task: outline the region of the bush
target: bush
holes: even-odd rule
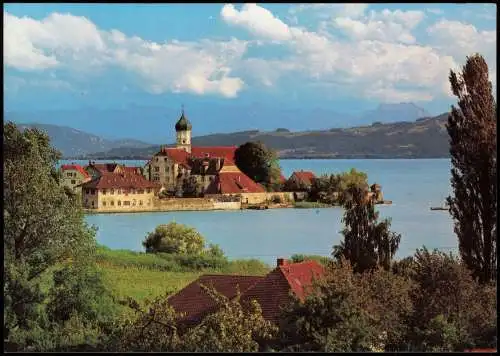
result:
[[[271,198],[271,202],[274,204],[282,204],[283,202],[283,200],[281,196],[279,195],[273,195]]]
[[[316,261],[320,263],[324,266],[327,266],[331,261],[330,257],[315,255],[311,255],[295,254],[290,257],[291,262],[293,263],[297,263],[305,261],[310,260]]]
[[[173,254],[185,254],[194,255],[203,253],[205,241],[202,235],[198,233],[195,229],[184,225],[171,222],[171,223],[157,226],[154,232],[148,234],[148,235],[142,245],[146,248],[146,252],[151,253],[161,252]]]

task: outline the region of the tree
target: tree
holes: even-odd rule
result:
[[[204,251],[205,242],[203,236],[193,228],[174,222],[157,226],[154,232],[149,233],[144,242],[143,245],[148,253],[165,252],[163,253],[178,254],[199,255]]]
[[[354,272],[348,261],[342,259],[339,263],[330,265],[326,275],[323,279],[315,281],[313,292],[303,302],[297,299],[284,310],[281,331],[283,346],[287,351],[354,352],[384,350],[387,344],[397,343],[405,333],[405,321],[412,309],[410,295],[412,283],[385,270],[378,269],[360,274]]]
[[[451,171],[452,176],[451,181],[454,195],[447,199],[450,208],[450,212],[455,222],[455,232],[458,236],[460,256],[481,282],[486,282],[496,280],[496,251],[497,229],[496,216],[497,212],[496,141],[496,103],[493,96],[491,83],[488,78],[488,67],[482,55],[476,54],[466,58],[466,63],[461,73],[451,72],[449,77],[453,94],[458,98],[458,107],[453,106],[448,119],[447,128],[450,139],[450,153],[453,167]]]
[[[86,226],[81,206],[74,195],[65,193],[64,189],[59,185],[59,175],[55,167],[61,155],[50,144],[48,135],[36,129],[27,129],[22,132],[12,122],[4,125],[4,222],[4,276],[5,280],[4,291],[5,302],[4,307],[4,331],[8,332],[19,328],[27,330],[33,328],[35,323],[42,323],[44,319],[44,309],[43,302],[46,297],[40,287],[41,277],[51,269],[70,257],[75,260],[84,258],[91,260],[95,246],[95,232]]]
[[[345,226],[342,232],[344,236],[344,241],[339,245],[334,246],[333,256],[338,259],[344,257],[352,263],[355,271],[360,272],[380,266],[390,270],[392,260],[399,246],[401,235],[395,233],[390,231],[390,220],[388,219],[378,222],[379,213],[375,211],[373,199],[367,199],[367,190],[358,186],[352,185],[348,188],[344,204],[345,212],[342,220]]]
[[[482,285],[472,278],[471,271],[453,255],[437,251],[429,251],[424,248],[418,250],[413,258],[411,276],[417,287],[412,291],[411,297],[414,307],[412,315],[408,320],[408,332],[403,342],[408,344],[410,350],[419,351],[456,351],[460,352],[467,348],[479,348],[496,347],[496,336],[497,332],[496,323],[496,288],[488,284]],[[404,345],[400,345],[402,349],[408,349]]]
[[[235,162],[238,168],[257,183],[261,183],[267,186],[275,183],[279,181],[281,170],[278,163],[278,159],[276,153],[268,148],[261,142],[247,142],[236,149],[234,157],[235,157]]]
[[[198,195],[199,187],[196,177],[192,176],[183,179],[182,188],[182,193],[184,197],[195,197]]]

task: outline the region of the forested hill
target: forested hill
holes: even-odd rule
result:
[[[281,158],[444,158],[449,156],[449,148],[447,131],[445,126],[448,114],[446,113],[435,117],[419,119],[413,122],[375,123],[369,126],[361,126],[344,129],[334,129],[319,131],[313,131],[291,132],[284,128],[271,132],[247,131],[224,134],[213,134],[193,138],[193,145],[213,146],[230,145],[239,145],[248,141],[261,141],[278,152]],[[148,147],[137,148],[129,147],[115,148],[105,152],[91,154],[80,158],[105,159],[147,159],[159,149],[159,144]]]

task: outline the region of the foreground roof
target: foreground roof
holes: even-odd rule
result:
[[[242,306],[246,306],[253,300],[257,300],[262,308],[263,317],[267,320],[277,323],[280,317],[281,306],[288,302],[290,297],[290,291],[302,300],[309,292],[314,278],[319,278],[325,273],[323,268],[317,261],[307,261],[299,263],[288,264],[285,260],[279,259],[283,262],[265,276],[206,275],[202,276],[168,299],[170,304],[178,313],[186,313],[181,320],[191,323],[199,322],[206,315],[216,310],[216,303],[199,285],[212,286],[220,293],[230,299],[236,298],[237,293],[236,285],[240,288]]]
[[[185,313],[184,317],[180,320],[187,322],[198,322],[206,315],[214,310],[216,306],[215,301],[199,286],[202,284],[208,287],[213,287],[220,293],[230,299],[233,299],[237,294],[237,287],[239,287],[240,293],[244,293],[248,288],[264,278],[263,276],[249,276],[227,275],[204,275],[199,278],[174,295],[169,298],[169,304],[179,313]]]

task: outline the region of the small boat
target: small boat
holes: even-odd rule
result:
[[[430,210],[434,211],[438,210],[447,211],[449,210],[449,207],[445,206],[440,206],[442,207],[431,207]]]

